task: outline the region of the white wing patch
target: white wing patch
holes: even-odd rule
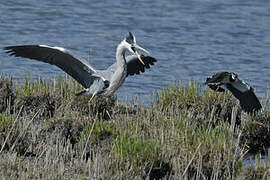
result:
[[[55,49],[61,51],[65,53],[67,53],[67,50],[64,48],[55,46],[51,47],[53,46],[42,45],[38,45],[41,47],[45,47]]]

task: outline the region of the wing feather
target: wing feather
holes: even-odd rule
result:
[[[240,102],[240,106],[241,106],[243,110],[249,113],[253,113],[256,112],[262,108],[261,104],[254,92],[252,88],[244,92],[242,92],[235,88],[230,84],[226,84],[227,87],[232,93]]]
[[[241,95],[242,96],[238,98],[240,102],[240,104],[242,108],[243,109],[247,112],[252,113],[259,111],[262,107],[258,99],[253,91],[254,90],[250,90],[245,92]]]
[[[65,49],[60,47],[52,47],[44,45],[23,45],[21,46],[10,46],[4,47],[4,50],[11,56],[21,57],[26,58],[32,59],[40,61],[54,65],[60,68],[80,83],[84,88],[88,88],[93,82],[96,77],[91,76],[91,75],[96,73],[96,70],[87,63],[82,60],[80,60],[76,58],[72,55]]]
[[[149,69],[150,67],[150,65],[154,65],[155,61],[156,62],[158,61],[154,58],[150,56],[146,56],[142,55],[141,56],[142,61],[143,59],[144,65],[142,64],[136,56],[132,55],[133,56],[129,56],[126,58],[127,64],[127,76],[131,76],[137,74],[139,74],[145,72],[145,69]]]
[[[208,77],[206,80],[205,84],[209,86],[212,89],[218,91],[224,91],[226,90],[222,88],[219,86],[225,85],[228,90],[239,100],[241,108],[246,112],[249,113],[254,113],[259,111],[262,107],[260,102],[254,92],[252,87],[251,87],[246,83],[245,82],[238,79],[232,82],[225,82],[226,78],[231,75],[231,73],[225,72],[221,72],[214,75],[210,78]]]

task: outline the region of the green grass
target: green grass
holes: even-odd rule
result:
[[[160,161],[161,156],[160,158],[161,147],[160,143],[156,140],[142,140],[138,137],[131,137],[123,136],[125,137],[120,137],[115,140],[113,146],[113,155],[112,157],[119,160],[115,167],[119,167],[123,169],[123,171],[128,163],[134,171],[134,172],[138,172],[137,173],[141,171],[141,167],[146,165],[151,166],[150,162],[151,163],[153,163],[156,161]],[[115,173],[116,173],[121,169],[115,169]],[[110,167],[113,168],[113,166]]]
[[[84,141],[86,137],[90,137],[91,142],[94,143],[100,141],[101,141],[112,136],[112,137],[116,137],[117,135],[116,129],[116,125],[107,121],[103,122],[97,121],[98,122],[89,123],[83,130],[80,134],[80,140]]]
[[[5,131],[10,128],[11,128],[12,124],[14,123],[15,119],[13,119],[10,115],[6,114],[0,113],[0,132]]]
[[[187,85],[176,83],[157,92],[152,107],[134,106],[134,103],[121,104],[114,98],[95,97],[90,103],[88,96],[75,97],[76,93],[82,89],[74,80],[68,77],[63,78],[58,77],[50,81],[44,81],[40,79],[33,81],[26,78],[22,84],[13,86],[12,79],[1,77],[0,95],[3,99],[0,103],[0,145],[1,149],[0,158],[0,178],[16,179],[143,179],[233,179],[270,178],[269,171],[269,164],[258,163],[253,167],[244,167],[243,162],[247,153],[263,153],[270,145],[270,118],[270,112],[268,108],[256,116],[251,116],[239,110],[235,98],[229,93],[217,93],[199,86],[194,80]]]

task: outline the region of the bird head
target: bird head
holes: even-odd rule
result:
[[[237,80],[238,76],[236,73],[230,73],[229,80],[231,82],[235,82]]]
[[[207,85],[213,85],[220,86],[225,84],[229,84],[235,82],[237,80],[238,76],[236,73],[226,72],[220,72],[216,74],[211,77],[208,77],[205,83]]]
[[[137,49],[141,50],[149,54],[151,54],[148,51],[141,47],[136,43],[136,39],[134,35],[133,35],[130,31],[128,35],[124,40],[124,42],[127,48],[132,54],[136,55],[142,64],[144,65],[144,63],[139,54],[136,50]]]
[[[207,77],[205,84],[206,85],[207,85],[213,90],[220,92],[224,92],[226,90],[220,86],[231,84],[234,83],[237,79],[238,75],[236,73],[226,72],[219,72],[211,77]]]

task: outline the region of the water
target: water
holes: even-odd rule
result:
[[[184,1],[172,0],[148,1],[144,0],[128,2],[124,0],[104,1],[96,0],[90,1],[84,0],[70,1],[72,0],[46,1],[28,0],[22,1],[9,0],[0,3],[0,46],[31,44],[43,44],[63,47],[71,51],[74,55],[87,59],[90,51],[91,61],[95,68],[103,69],[115,62],[115,53],[118,43],[124,38],[128,31],[133,32],[136,36],[138,44],[150,51],[152,55],[158,59],[158,63],[145,73],[139,76],[129,77],[117,93],[120,100],[129,100],[136,96],[143,101],[149,102],[154,91],[161,89],[166,85],[170,85],[174,81],[180,81],[186,83],[192,78],[203,84],[206,77],[220,71],[230,71],[238,73],[240,78],[253,85],[260,99],[270,87],[270,3],[266,0],[237,0],[218,1],[214,0],[188,0]],[[12,75],[16,80],[21,80],[23,75],[31,73],[34,78],[41,76],[48,80],[59,74],[65,75],[60,69],[44,63],[7,56],[2,50],[0,56],[0,71],[7,75]]]

